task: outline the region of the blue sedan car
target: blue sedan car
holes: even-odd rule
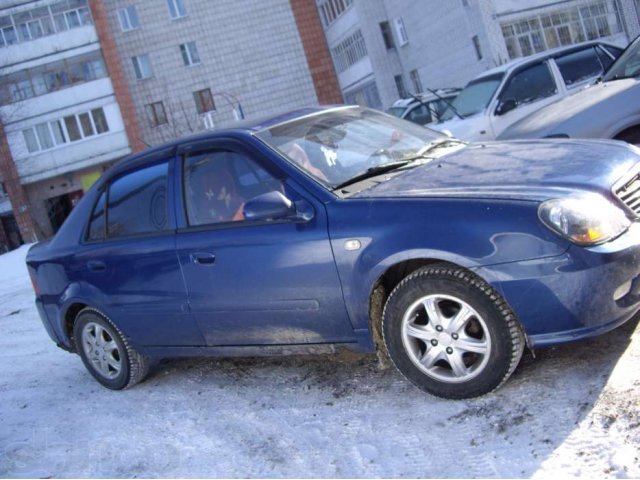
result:
[[[632,317],[640,307],[640,150],[620,142],[555,140],[506,143],[467,144],[382,113],[357,107],[335,107],[302,110],[254,124],[189,138],[133,155],[112,168],[89,190],[53,239],[33,246],[26,257],[40,315],[48,334],[61,348],[78,353],[94,378],[110,389],[128,388],[145,378],[152,358],[209,355],[224,356],[335,351],[339,347],[388,355],[402,374],[423,390],[444,398],[465,398],[485,394],[503,384],[517,366],[524,349],[555,345],[590,337],[615,328]]]

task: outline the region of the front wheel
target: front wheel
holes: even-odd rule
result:
[[[89,308],[85,308],[78,314],[74,326],[74,336],[77,350],[85,366],[91,375],[99,382],[106,387],[115,390],[121,390],[132,386],[142,381],[148,372],[149,366],[149,359],[136,351],[129,343],[127,339],[117,327],[105,316],[96,310]]]
[[[384,308],[382,329],[386,347],[393,362],[400,372],[418,387],[436,396],[452,399],[470,398],[485,394],[499,387],[511,374],[518,364],[524,349],[524,336],[513,313],[499,294],[484,281],[466,270],[446,264],[438,264],[418,269],[403,280],[392,292]]]

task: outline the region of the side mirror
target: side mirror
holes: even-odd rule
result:
[[[294,217],[298,214],[296,207],[292,201],[278,191],[271,191],[257,196],[246,202],[243,208],[243,214],[247,220],[261,220],[266,221]]]
[[[502,101],[501,101],[495,111],[496,115],[503,115],[516,108],[518,104],[516,100],[512,98],[508,98]]]

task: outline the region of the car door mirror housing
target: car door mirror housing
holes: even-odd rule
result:
[[[518,105],[516,100],[512,98],[508,98],[502,101],[501,101],[496,109],[496,115],[503,115],[515,109]]]
[[[260,220],[267,221],[295,217],[297,212],[295,204],[279,191],[271,191],[257,196],[246,202],[243,208],[243,213],[246,220]]]

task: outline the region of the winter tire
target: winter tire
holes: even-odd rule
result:
[[[109,389],[118,390],[128,388],[142,381],[148,372],[149,364],[149,359],[135,351],[121,331],[104,315],[96,310],[89,308],[85,308],[77,315],[74,327],[74,337],[77,350],[86,368],[96,380]]]
[[[491,392],[508,379],[520,361],[525,343],[522,331],[512,311],[503,299],[491,286],[469,271],[449,264],[436,264],[418,269],[399,283],[391,293],[384,308],[382,330],[389,356],[399,371],[418,387],[436,396],[451,399],[471,398]]]

